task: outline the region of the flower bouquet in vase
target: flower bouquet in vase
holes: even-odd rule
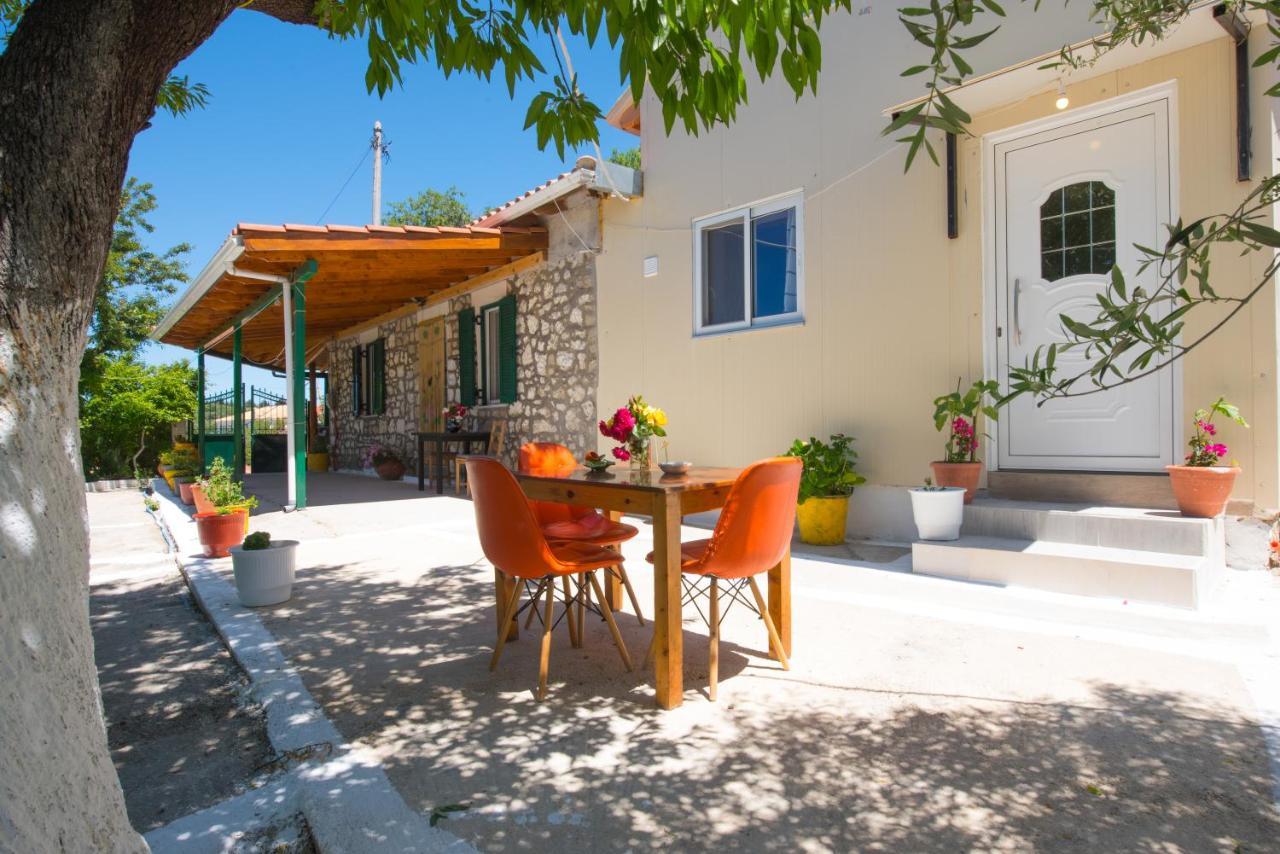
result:
[[[444,417],[447,432],[454,433],[460,432],[464,424],[464,420],[469,413],[469,409],[466,405],[459,403],[454,403],[444,408],[442,413]]]
[[[626,406],[618,409],[608,420],[599,422],[599,428],[602,435],[619,443],[611,452],[618,461],[629,462],[631,470],[649,470],[653,468],[652,451],[652,438],[666,436],[667,417],[662,410],[647,404],[640,395],[630,397]]]

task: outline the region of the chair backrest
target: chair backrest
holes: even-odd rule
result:
[[[702,570],[722,578],[741,578],[767,571],[780,561],[788,549],[793,532],[802,464],[797,457],[777,457],[758,462],[745,469],[736,480],[721,512],[709,544],[700,562]]]
[[[578,461],[567,447],[557,443],[547,442],[531,442],[521,445],[518,455],[518,470],[523,473],[554,477],[567,475],[578,467]],[[574,520],[592,514],[592,509],[552,502],[530,501],[530,506],[541,525]]]
[[[476,516],[478,532],[484,554],[489,561],[509,576],[537,578],[545,576],[558,562],[552,553],[524,494],[511,472],[497,460],[489,457],[468,456],[464,459]]]

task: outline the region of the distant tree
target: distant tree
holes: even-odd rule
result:
[[[429,188],[402,201],[392,202],[387,205],[387,213],[383,220],[386,225],[449,226],[461,227],[466,225],[474,219],[465,201],[465,194],[455,186],[442,191]]]
[[[639,145],[628,149],[620,149],[616,148],[612,149],[607,159],[610,162],[615,163],[633,169],[641,169],[641,151]]]
[[[107,260],[95,294],[87,346],[81,364],[79,388],[82,400],[98,386],[105,366],[113,359],[124,357],[134,358],[147,342],[148,336],[165,311],[161,298],[173,295],[178,285],[188,281],[181,258],[192,249],[189,244],[181,243],[157,255],[143,244],[143,237],[155,230],[147,216],[158,207],[151,185],[130,177],[124,186]]]
[[[168,444],[169,431],[173,423],[194,417],[196,410],[196,372],[185,359],[168,365],[148,366],[138,362],[130,355],[103,358],[96,388],[82,396],[79,420],[86,478],[129,477],[139,465],[148,470],[154,465],[158,450]]]

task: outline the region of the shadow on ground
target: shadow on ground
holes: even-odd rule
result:
[[[160,577],[93,585],[90,614],[110,750],[123,787],[131,823],[143,833],[238,794],[270,753],[261,712],[239,702],[246,682],[212,627],[196,609],[176,569]]]
[[[377,753],[406,800],[425,813],[446,805],[468,804],[442,825],[485,850],[643,849],[949,851],[978,849],[1276,851],[1280,837],[1261,729],[1227,704],[1135,684],[1089,683],[1087,701],[1033,701],[885,688],[871,674],[892,664],[863,658],[852,644],[839,672],[783,671],[763,656],[763,632],[751,616],[739,611],[726,624],[721,700],[714,705],[693,693],[706,683],[706,642],[700,626],[686,622],[685,707],[665,715],[653,709],[649,674],[625,673],[600,621],[590,622],[585,650],[570,649],[562,625],[553,644],[551,696],[543,705],[533,702],[537,646],[530,631],[508,649],[496,674],[487,670],[494,630],[491,572],[484,564],[425,566],[414,572],[374,554],[357,567],[335,564],[300,570],[293,601],[261,614],[310,689],[345,736]],[[618,616],[637,665],[651,635],[628,612]]]

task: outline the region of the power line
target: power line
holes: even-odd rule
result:
[[[362,166],[369,155],[372,147],[366,147],[361,157],[349,175],[328,205],[315,221],[316,226],[321,223],[345,190]]]

